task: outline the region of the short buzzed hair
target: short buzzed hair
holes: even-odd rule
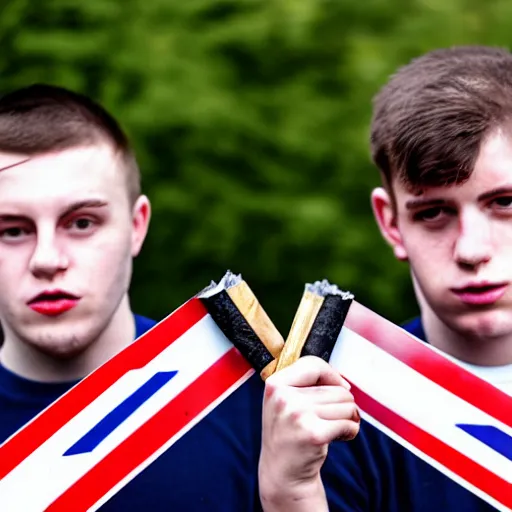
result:
[[[431,186],[445,186],[462,183],[470,177],[483,140],[494,130],[506,127],[512,120],[512,54],[505,49],[480,46],[463,46],[436,50],[414,60],[397,71],[374,98],[374,111],[371,128],[371,148],[373,160],[381,172],[385,186],[391,188],[393,180],[397,180],[411,190]]]
[[[108,142],[120,157],[126,174],[126,181],[130,201],[132,205],[140,194],[140,172],[128,139],[116,120],[101,106],[86,96],[61,87],[43,84],[35,84],[30,86],[10,92],[0,98],[0,151],[25,154],[31,156],[104,142]]]

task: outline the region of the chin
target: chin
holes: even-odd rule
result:
[[[482,339],[498,338],[512,335],[512,312],[495,310],[477,312],[473,311],[459,317],[452,322],[446,322],[452,329],[470,338],[484,338]]]
[[[76,338],[58,339],[46,340],[43,342],[34,343],[33,345],[37,350],[54,359],[65,360],[71,360],[85,352],[90,345],[90,343],[84,343]]]
[[[43,345],[39,344],[37,347],[38,350],[48,356],[56,360],[62,360],[62,361],[74,359],[79,356],[86,351],[89,345],[86,345],[74,342],[62,343],[57,342],[57,343],[50,345]]]
[[[70,334],[68,329],[66,332],[59,332],[55,329],[49,329],[44,332],[40,332],[35,336],[26,336],[24,341],[40,352],[52,358],[61,360],[72,359],[78,356],[87,350],[93,344],[94,336],[89,336],[84,332],[75,332]]]

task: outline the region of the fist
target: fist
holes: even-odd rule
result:
[[[319,358],[308,356],[301,358],[292,365],[274,374],[266,380],[263,414],[262,447],[259,470],[261,491],[271,493],[278,489],[286,489],[300,495],[300,489],[317,488],[320,481],[320,470],[327,455],[329,443],[336,439],[351,440],[358,434],[360,423],[360,416],[348,383],[327,363]]]

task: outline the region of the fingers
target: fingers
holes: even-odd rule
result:
[[[285,368],[277,372],[267,379],[266,383],[272,386],[285,385],[289,386],[302,387],[316,386],[320,385],[325,386],[341,386],[350,390],[350,384],[335,370],[327,363],[318,357],[310,356],[302,357],[292,365]]]
[[[301,396],[305,400],[319,404],[335,403],[340,402],[354,401],[354,397],[352,393],[345,388],[338,385],[339,386],[316,386],[305,388],[301,388]]]
[[[340,386],[314,386],[309,388],[278,385],[266,394],[264,404],[264,427],[274,431],[276,426],[284,437],[296,435],[297,439],[302,438],[302,442],[308,442],[309,436],[312,436],[314,445],[316,436],[319,436],[318,442],[329,442],[335,438],[351,439],[358,433],[360,418],[358,409],[354,401],[354,396],[346,389]],[[332,421],[332,425],[326,425]]]
[[[334,421],[327,421],[323,423],[322,428],[317,428],[312,435],[311,442],[320,446],[323,445],[327,445],[333,441],[336,440],[350,441],[356,437],[359,431],[360,424],[356,422],[348,420],[338,420]]]
[[[332,403],[315,404],[314,410],[318,417],[324,420],[350,420],[356,422],[360,422],[360,417],[357,405],[353,402],[338,402]]]
[[[335,440],[342,440],[346,441],[354,439],[359,431],[359,421],[354,421],[351,419],[353,412],[347,407],[345,411],[339,411],[339,419],[323,419],[314,414],[306,414],[295,416],[291,426],[295,429],[295,438],[296,446],[299,451],[305,450],[309,447],[326,448],[328,444]]]
[[[359,432],[360,416],[348,383],[327,363],[318,357],[306,356],[266,379],[263,413],[262,448],[260,459],[260,473],[265,475],[265,481],[280,488],[299,488],[319,481],[321,468],[327,455],[329,443],[337,439],[347,441],[353,439]]]

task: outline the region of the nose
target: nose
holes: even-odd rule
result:
[[[468,212],[461,214],[460,218],[459,233],[455,243],[454,253],[454,257],[458,265],[466,269],[475,269],[491,260],[492,256],[492,236],[490,222],[487,218],[484,213],[477,211],[475,212]]]
[[[37,239],[37,243],[31,258],[29,265],[30,270],[36,278],[49,279],[53,278],[56,274],[68,268],[68,259],[64,253],[59,247],[55,234],[49,230],[45,232],[40,230]]]

